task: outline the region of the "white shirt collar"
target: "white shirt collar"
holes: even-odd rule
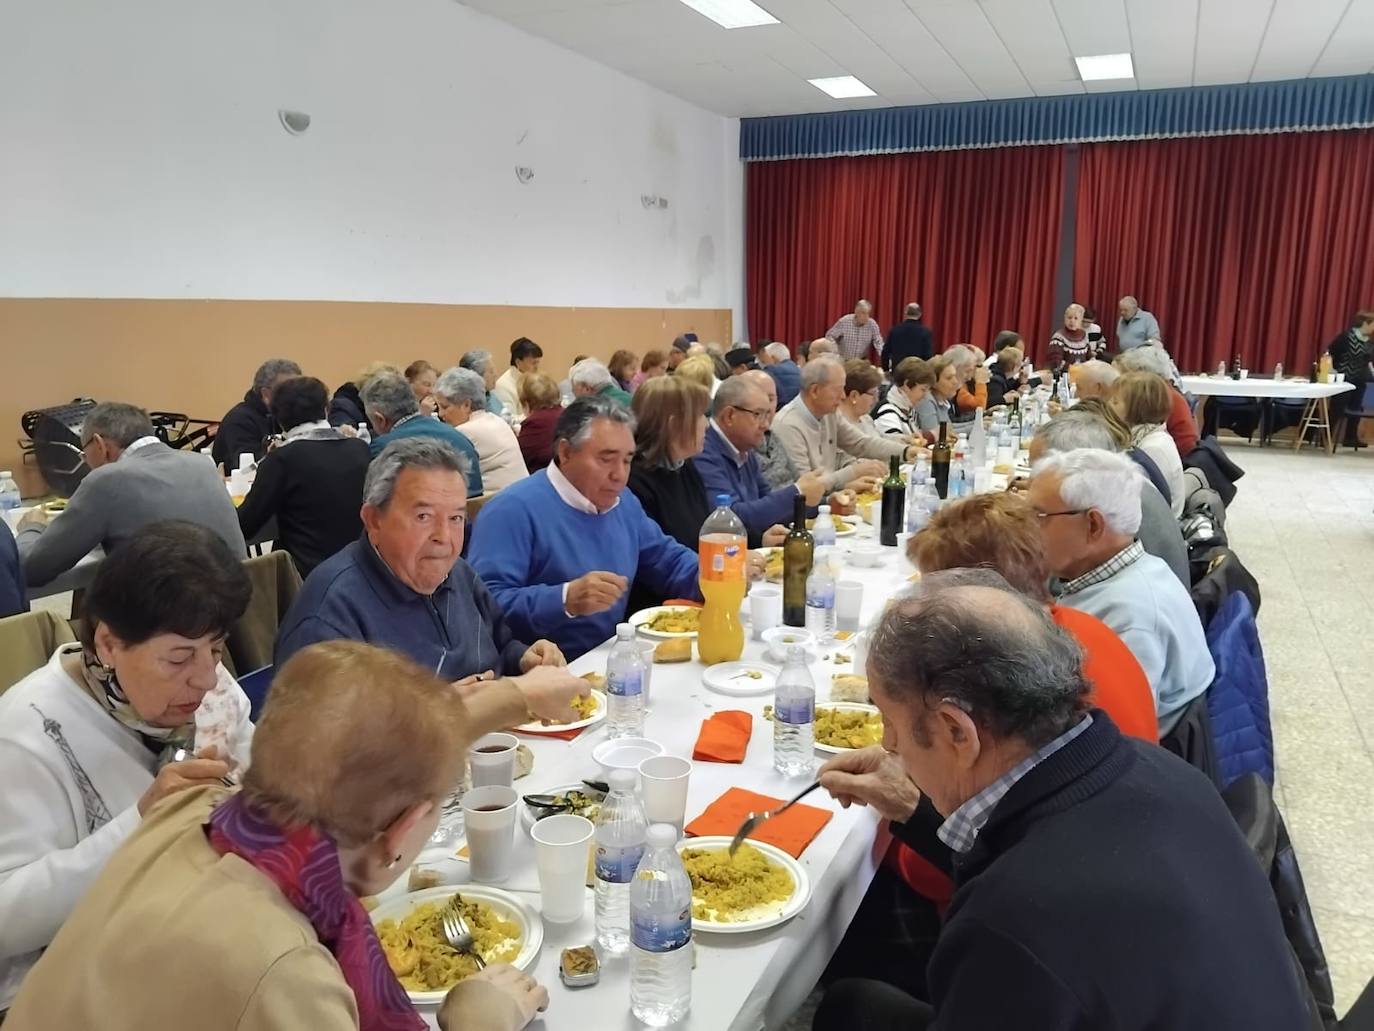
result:
[[[710,424],[712,429],[721,439],[734,459],[737,465],[743,466],[747,460],[747,456],[740,452],[732,443],[716,421],[712,419]]]
[[[619,505],[619,497],[604,513],[600,510],[576,488],[571,483],[555,464],[550,464],[547,468],[549,482],[562,501],[576,510],[591,515],[605,515]]]
[[[160,439],[152,435],[148,435],[139,438],[127,445],[121,454],[121,457],[148,446],[160,443]]]

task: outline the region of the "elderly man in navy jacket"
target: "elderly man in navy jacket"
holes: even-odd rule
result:
[[[1286,1031],[1309,1027],[1301,982],[1268,880],[1210,780],[1165,749],[1121,734],[1106,713],[1089,707],[1080,649],[1039,606],[988,570],[959,570],[923,578],[918,594],[889,605],[869,638],[868,691],[884,718],[883,745],[847,753],[820,769],[820,784],[843,804],[867,804],[892,821],[893,834],[926,856],[950,856],[955,890],[927,969],[929,1006],[877,980],[853,979],[834,984],[816,1014],[814,1031],[872,1028],[1047,1031]],[[978,646],[951,649],[958,639]]]
[[[713,418],[706,432],[703,451],[693,460],[709,496],[728,494],[734,499],[731,506],[746,527],[751,547],[780,543],[781,534],[769,533],[770,529],[790,521],[795,497],[802,494],[809,508],[818,504],[824,491],[825,478],[817,472],[806,472],[795,483],[771,491],[763,476],[759,458],[754,452],[762,441],[771,411],[768,399],[761,388],[748,376],[732,378],[721,383],[713,401]]]
[[[447,680],[525,675],[541,666],[564,667],[563,653],[549,640],[526,643],[515,638],[501,610],[472,569],[459,556],[463,544],[467,494],[465,458],[438,438],[416,437],[393,441],[370,465],[364,488],[363,537],[321,564],[309,576],[283,622],[277,640],[275,661],[278,666],[300,649],[320,641],[347,639],[393,648]],[[553,671],[542,671],[537,676],[547,680]]]

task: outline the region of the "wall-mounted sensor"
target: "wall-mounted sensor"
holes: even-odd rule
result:
[[[304,134],[309,127],[311,122],[309,114],[302,112],[283,109],[279,109],[278,113],[281,124],[287,132],[293,135]]]

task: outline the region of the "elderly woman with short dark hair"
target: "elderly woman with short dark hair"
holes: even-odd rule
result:
[[[91,1028],[132,1031],[190,1025],[201,1031],[424,1031],[425,1022],[412,1006],[361,900],[386,888],[409,868],[436,829],[443,800],[462,776],[463,758],[479,735],[524,718],[524,699],[513,689],[465,697],[401,655],[350,641],[313,645],[278,671],[261,721],[255,762],[238,793],[202,786],[159,804],[138,834],[116,853],[33,972],[9,1017],[7,1031]],[[438,1009],[438,1026],[449,1031],[519,1031],[548,1004],[548,993],[526,973],[495,962],[452,988]]]
[[[484,489],[488,492],[497,491],[527,476],[528,472],[515,432],[506,421],[486,408],[486,389],[482,376],[470,370],[455,366],[439,377],[433,389],[440,419],[457,429],[471,441],[478,455]]]
[[[83,642],[59,647],[49,662],[0,696],[0,900],[0,1011],[5,1010],[27,972],[107,861],[158,799],[185,788],[213,782],[248,764],[252,734],[248,700],[221,662],[228,634],[248,606],[251,588],[239,558],[212,532],[189,523],[165,522],[150,525],[104,558],[86,595]]]
[[[368,444],[331,426],[326,418],[327,392],[323,381],[310,377],[297,377],[280,384],[272,398],[273,416],[285,433],[284,441],[268,453],[259,464],[254,484],[236,513],[245,538],[253,539],[274,517],[277,521],[276,545],[290,554],[302,577],[357,538],[362,528],[358,513],[370,458]]]

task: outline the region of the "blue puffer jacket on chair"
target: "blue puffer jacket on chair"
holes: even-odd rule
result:
[[[1231,591],[1205,630],[1208,647],[1216,667],[1215,679],[1207,694],[1209,714],[1223,788],[1248,772],[1255,772],[1272,786],[1274,777],[1273,741],[1264,658],[1251,603],[1243,591]]]

